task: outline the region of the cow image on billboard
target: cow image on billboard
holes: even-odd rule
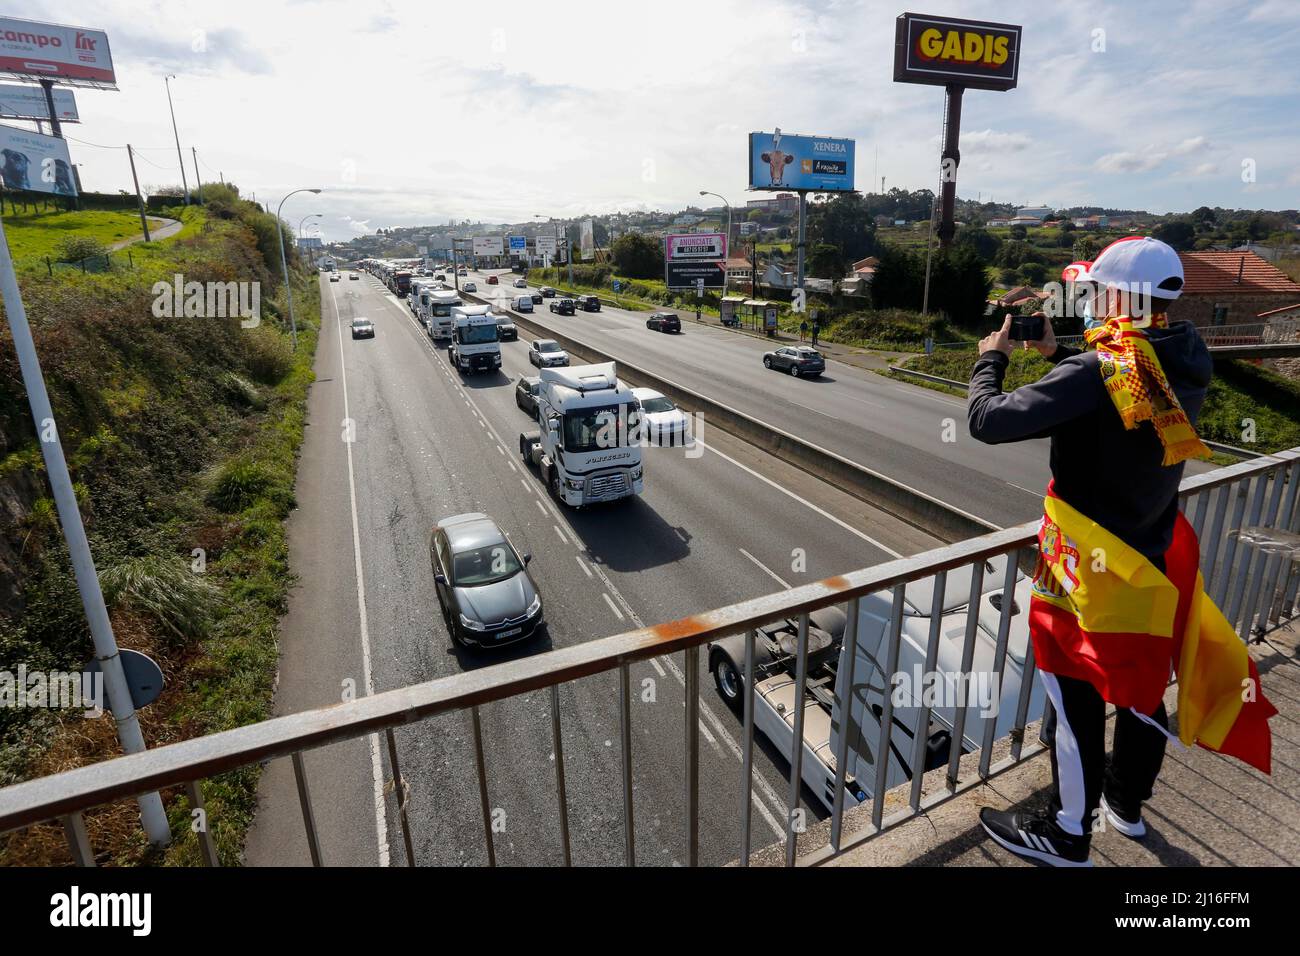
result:
[[[102,31],[4,17],[0,17],[0,73],[53,79],[66,85],[117,88],[107,35]]]
[[[64,139],[6,126],[0,126],[0,176],[6,189],[25,190],[68,196],[77,196],[67,144]]]
[[[1009,90],[1017,85],[1022,27],[1016,25],[905,13],[896,20],[894,80],[898,82],[959,86],[992,90]]]
[[[783,134],[778,127],[773,133],[751,132],[749,140],[750,164],[750,188],[758,190],[782,190],[820,192],[849,191],[854,190],[854,140]]]

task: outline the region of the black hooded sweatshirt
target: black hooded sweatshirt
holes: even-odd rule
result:
[[[968,393],[968,422],[971,436],[990,445],[1050,436],[1050,464],[1055,494],[1163,568],[1163,555],[1171,543],[1184,464],[1162,466],[1163,447],[1151,422],[1140,423],[1136,429],[1126,430],[1102,381],[1098,353],[1059,346],[1050,360],[1055,367],[1039,381],[1004,394],[1002,385],[1009,358],[997,349],[982,354],[973,370]],[[1213,372],[1212,357],[1192,323],[1178,320],[1166,328],[1148,328],[1148,336],[1168,380],[1193,426],[1196,422]]]

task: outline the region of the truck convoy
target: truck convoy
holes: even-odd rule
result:
[[[614,363],[541,369],[536,411],[537,429],[519,434],[520,455],[526,466],[536,466],[553,497],[567,505],[576,507],[638,495],[643,491],[643,472],[640,442],[640,407],[630,388],[618,380]]]
[[[993,739],[1005,738],[1016,724],[1028,643],[1029,580],[1017,571],[1003,660],[996,660],[1007,558],[998,556],[985,563],[977,616],[968,623],[972,570],[968,567],[948,572],[938,621],[933,621],[934,578],[905,586],[894,684],[887,687],[893,593],[880,593],[861,599],[855,632],[848,629],[844,613],[834,607],[811,613],[807,639],[806,678],[802,701],[797,701],[798,621],[786,620],[757,628],[754,659],[754,726],[784,754],[790,754],[797,711],[803,709],[802,781],[833,812],[837,754],[846,753],[845,793],[848,806],[871,798],[877,787],[882,720],[888,717],[891,729],[883,789],[893,788],[920,773],[948,765],[958,733],[960,704],[967,704],[958,744],[963,755],[981,747],[988,721],[995,721]],[[743,709],[745,640],[743,633],[708,644],[709,666],[721,697],[734,709]],[[1044,711],[1044,691],[1040,680],[1032,689],[1024,721],[1036,720]],[[847,726],[839,702],[853,700]]]
[[[448,348],[448,361],[462,373],[499,370],[501,364],[501,358],[497,320],[498,316],[491,312],[490,306],[482,305],[465,306],[459,305],[450,308],[453,331],[451,343]]]

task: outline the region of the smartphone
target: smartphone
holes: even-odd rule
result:
[[[1009,336],[1011,340],[1025,342],[1034,342],[1041,341],[1045,333],[1045,315],[1026,316],[1018,315],[1013,316]]]

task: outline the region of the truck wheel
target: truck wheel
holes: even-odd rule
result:
[[[739,670],[731,659],[726,653],[716,652],[713,669],[715,684],[720,695],[726,704],[735,711],[741,711],[743,707],[743,679]]]
[[[564,504],[560,491],[560,486],[558,476],[554,467],[552,467],[549,475],[548,488],[551,495],[558,503]]]

